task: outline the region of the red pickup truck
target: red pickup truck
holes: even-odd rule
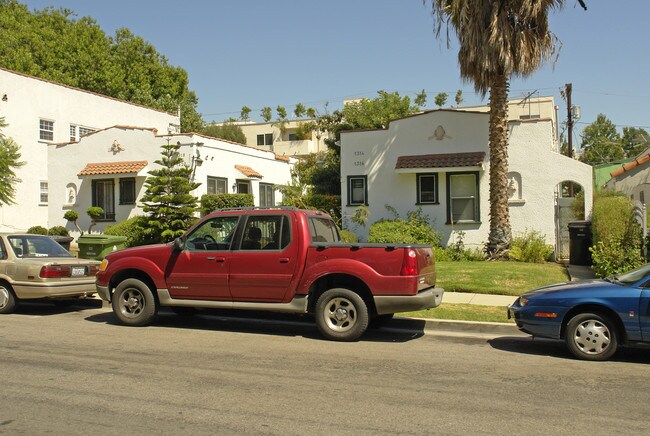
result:
[[[121,323],[133,326],[145,325],[153,321],[160,306],[170,307],[179,313],[192,311],[196,308],[243,309],[313,314],[320,332],[330,340],[355,341],[365,332],[369,324],[379,324],[391,319],[394,313],[436,307],[441,301],[444,290],[435,287],[435,266],[432,248],[426,245],[341,243],[339,231],[330,216],[322,212],[288,208],[247,208],[215,211],[201,219],[181,237],[168,244],[136,247],[114,252],[105,257],[96,278],[96,288],[101,298],[112,303],[113,312]]]

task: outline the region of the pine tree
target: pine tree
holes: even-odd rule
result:
[[[149,214],[149,227],[146,231],[149,240],[163,242],[168,242],[183,234],[186,229],[193,224],[196,219],[194,215],[198,210],[196,197],[190,193],[201,184],[191,181],[192,169],[187,165],[179,154],[180,145],[168,144],[162,146],[161,159],[154,161],[162,168],[149,171],[149,176],[145,182],[146,191],[141,200],[143,210]]]
[[[16,176],[14,169],[24,166],[25,162],[20,162],[21,155],[19,151],[20,147],[13,139],[2,134],[1,129],[7,126],[3,117],[0,117],[0,205],[16,204],[14,200],[16,192],[15,185],[21,181]]]

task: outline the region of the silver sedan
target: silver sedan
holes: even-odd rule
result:
[[[92,296],[95,292],[95,276],[98,270],[100,262],[95,260],[83,259],[78,259],[71,254],[55,241],[47,236],[26,234],[0,233],[0,314],[12,313],[21,300],[40,299],[75,298]]]

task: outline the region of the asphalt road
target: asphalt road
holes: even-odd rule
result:
[[[312,323],[229,319],[217,312],[185,319],[164,311],[153,327],[132,328],[115,325],[109,309],[89,306],[64,309],[46,305],[23,306],[17,314],[0,316],[0,434],[97,434],[280,434],[284,435],[325,434],[572,434],[576,435],[647,434],[650,350],[625,350],[612,361],[600,363],[572,360],[560,343],[513,335],[460,335],[454,333],[384,329],[373,331],[356,344],[324,341]]]

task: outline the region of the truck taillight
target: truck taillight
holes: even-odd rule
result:
[[[71,273],[70,267],[66,266],[60,266],[50,265],[48,266],[43,266],[40,271],[39,276],[42,278],[50,278],[69,277]]]
[[[403,276],[418,275],[418,269],[417,256],[415,250],[411,249],[406,249],[404,253],[403,262],[400,273]]]

